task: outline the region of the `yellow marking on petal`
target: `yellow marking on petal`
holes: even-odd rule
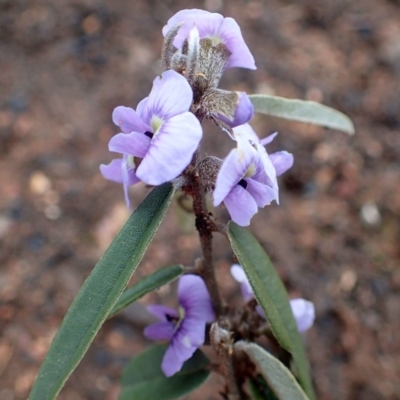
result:
[[[157,135],[159,130],[164,122],[162,119],[157,116],[152,116],[151,121],[151,127],[153,131],[154,134],[153,138]]]
[[[185,309],[181,306],[179,306],[178,311],[179,319],[182,320],[185,316]]]
[[[246,172],[245,173],[244,178],[248,178],[254,175],[256,171],[256,167],[255,167],[254,163],[251,163],[248,168]]]
[[[134,160],[134,156],[130,155],[127,158],[128,169],[129,168],[135,168],[136,166],[136,164]]]
[[[178,330],[181,324],[184,319],[185,315],[185,309],[181,306],[179,306],[178,309],[178,319],[175,323],[174,332]]]
[[[212,45],[215,46],[219,44],[219,43],[223,43],[223,41],[220,37],[216,36],[209,36],[208,39],[211,39]]]

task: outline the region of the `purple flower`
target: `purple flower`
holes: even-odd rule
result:
[[[147,309],[161,321],[146,327],[144,333],[147,338],[154,340],[169,340],[170,344],[164,356],[161,367],[165,375],[168,377],[173,375],[181,369],[184,362],[190,358],[193,354],[205,341],[205,328],[207,322],[212,322],[215,318],[210,298],[203,280],[199,276],[193,275],[185,275],[180,278],[178,286],[179,311],[158,305],[149,306]]]
[[[244,271],[241,265],[237,264],[233,264],[230,269],[231,274],[235,280],[239,283],[240,283],[241,292],[242,292],[243,299],[247,302],[254,297],[254,294],[252,288]]]
[[[277,176],[292,166],[293,162],[293,156],[286,152],[278,152],[269,156],[263,145],[271,142],[276,135],[271,135],[260,142],[257,136],[248,124],[233,129],[238,148],[232,150],[224,161],[218,174],[213,195],[214,199],[214,206],[219,206],[223,201],[233,221],[242,226],[249,225],[252,216],[261,208],[275,200],[279,203]]]
[[[295,321],[296,321],[297,327],[300,333],[306,332],[313,324],[315,317],[315,308],[313,303],[304,299],[300,298],[290,299],[290,304]],[[235,280],[240,283],[240,285],[243,297],[246,302],[253,298],[254,296],[253,290],[243,269],[239,264],[233,264],[231,268],[231,273]],[[263,318],[265,318],[265,314],[259,305],[256,309],[259,315]]]
[[[129,206],[127,191],[128,186],[142,181],[150,185],[158,185],[176,178],[190,162],[202,136],[202,128],[196,117],[188,111],[193,99],[192,89],[184,77],[172,70],[168,70],[154,80],[151,94],[138,104],[137,110],[121,106],[116,108],[113,113],[113,122],[121,128],[122,132],[114,136],[109,143],[109,150],[124,154],[122,159],[114,160],[108,165],[101,165],[100,169],[105,178],[124,184],[125,197]]]
[[[252,119],[254,113],[254,109],[253,105],[250,100],[250,99],[245,92],[236,92],[239,96],[238,104],[237,104],[233,118],[234,119],[229,119],[221,114],[217,116],[220,120],[224,122],[228,125],[233,128],[245,124]]]
[[[298,298],[294,299],[291,299],[290,302],[291,307],[299,332],[303,333],[304,332],[311,328],[315,319],[315,308],[313,303],[302,298]]]
[[[205,38],[212,39],[214,46],[222,42],[231,53],[226,69],[234,67],[241,67],[256,70],[254,59],[249,49],[243,39],[240,28],[234,19],[230,18],[225,18],[220,14],[197,9],[181,10],[168,20],[168,23],[164,26],[162,30],[164,37],[172,27],[179,23],[184,23],[177,34],[173,43],[176,48],[180,49],[185,41],[188,37],[191,30],[195,24],[199,34],[200,39]]]

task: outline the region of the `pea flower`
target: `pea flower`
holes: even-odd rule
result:
[[[204,282],[199,276],[193,275],[185,275],[180,278],[178,286],[178,291],[179,307],[178,311],[161,305],[152,305],[147,309],[161,321],[157,322],[145,328],[144,333],[147,338],[154,340],[169,340],[170,344],[164,356],[161,367],[164,374],[168,377],[173,375],[181,369],[184,362],[190,358],[193,354],[205,341],[205,333],[206,323],[214,320],[214,314],[209,295]]]
[[[300,333],[303,333],[310,329],[313,324],[315,317],[315,308],[313,303],[302,298],[290,299],[290,304],[295,321],[296,321],[297,327]],[[230,270],[232,275],[236,281],[240,283],[243,298],[246,302],[253,298],[254,296],[253,290],[243,269],[239,264],[233,264]],[[265,315],[263,311],[260,306],[257,306],[256,310],[261,317],[265,318]]]
[[[162,30],[164,37],[172,28],[183,21],[183,24],[176,35],[173,42],[174,46],[179,49],[182,47],[185,41],[189,36],[190,32],[194,26],[197,28],[200,39],[211,39],[215,47],[220,43],[224,44],[231,54],[230,54],[228,62],[225,68],[239,67],[251,69],[255,70],[256,68],[254,59],[242,36],[240,28],[233,18],[225,18],[220,14],[198,9],[190,9],[180,11],[170,18]]]
[[[291,167],[293,163],[293,156],[289,153],[284,151],[275,153],[269,156],[263,145],[270,143],[277,134],[272,135],[260,141],[255,133],[248,124],[233,128],[234,138],[237,142],[237,147],[231,151],[224,161],[218,174],[213,195],[215,207],[223,202],[228,210],[233,221],[242,226],[248,226],[252,217],[260,208],[269,204],[274,200],[279,202],[279,197],[277,177]]]
[[[249,98],[246,93],[242,92],[236,92],[238,99],[236,107],[235,106],[233,117],[229,118],[222,114],[217,114],[217,118],[224,122],[232,128],[245,124],[253,118],[254,112],[254,108]]]
[[[190,162],[202,136],[202,128],[197,118],[189,111],[193,98],[192,89],[184,77],[172,70],[168,70],[154,80],[150,95],[139,103],[136,111],[131,108],[119,106],[113,111],[113,122],[121,128],[122,132],[112,137],[109,143],[109,150],[123,154],[123,158],[114,160],[108,165],[101,165],[100,169],[104,177],[123,184],[126,202],[129,206],[128,186],[141,181],[150,185],[158,185],[176,178]]]

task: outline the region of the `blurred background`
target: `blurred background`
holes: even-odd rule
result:
[[[77,291],[128,215],[121,186],[101,178],[98,165],[114,158],[107,150],[108,140],[119,130],[111,122],[112,109],[119,105],[135,107],[149,93],[154,78],[160,71],[161,28],[173,14],[183,8],[201,8],[235,18],[259,68],[255,72],[233,68],[225,73],[221,88],[319,101],[346,113],[355,121],[356,136],[258,115],[252,123],[261,137],[278,130],[280,134],[268,150],[286,150],[294,154],[295,166],[280,179],[281,205],[270,205],[253,218],[251,228],[271,256],[291,295],[312,300],[318,310],[315,325],[304,337],[319,400],[400,399],[400,160],[400,2],[395,0],[300,0],[208,1],[83,0],[48,1],[0,0],[0,400],[25,400],[52,339]],[[106,323],[58,398],[62,400],[117,399],[119,378],[124,365],[148,343],[141,337],[140,307]],[[176,206],[171,208],[134,279],[177,261],[189,266],[200,255],[197,234],[177,224]],[[215,259],[225,299],[240,306],[239,289],[228,273],[234,257],[224,237],[216,237]],[[232,145],[225,135],[206,123],[204,149],[223,157]],[[218,399],[219,377],[211,378],[214,389],[198,389],[190,399]],[[165,287],[144,299],[146,304],[174,297],[172,288]],[[130,191],[134,208],[149,190],[139,185]],[[228,219],[225,210],[215,212],[223,222]]]

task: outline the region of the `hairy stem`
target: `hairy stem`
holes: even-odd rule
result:
[[[224,309],[217,285],[213,261],[212,245],[213,232],[219,232],[224,233],[224,229],[216,224],[210,212],[208,212],[206,202],[206,192],[202,178],[197,167],[200,161],[200,155],[198,149],[193,157],[191,165],[186,169],[185,173],[188,184],[182,189],[193,197],[193,211],[195,215],[195,224],[199,235],[202,252],[202,258],[196,264],[196,271],[203,279],[210,295],[214,311],[218,320],[224,321]],[[224,351],[221,352],[220,346],[216,341],[210,340],[216,351],[220,353],[220,367],[227,383],[228,397],[229,400],[237,400],[241,399],[234,373],[234,368],[232,358],[228,352]]]
[[[220,297],[215,275],[212,253],[212,235],[215,230],[214,223],[207,209],[205,197],[205,193],[200,176],[195,166],[188,171],[191,176],[191,192],[193,199],[193,210],[196,218],[195,222],[199,235],[202,252],[202,259],[198,266],[198,273],[204,280],[210,295],[215,313],[218,317],[222,315],[223,309],[222,302]],[[194,158],[194,164],[196,164],[198,155],[196,154]]]
[[[236,380],[233,359],[232,354],[233,356],[232,340],[230,330],[222,327],[221,325],[226,325],[226,328],[230,328],[230,324],[228,320],[224,318],[220,318],[220,321],[212,324],[210,331],[210,342],[218,355],[219,365],[219,372],[226,378],[226,398],[230,400],[239,400],[243,398],[239,387]]]

